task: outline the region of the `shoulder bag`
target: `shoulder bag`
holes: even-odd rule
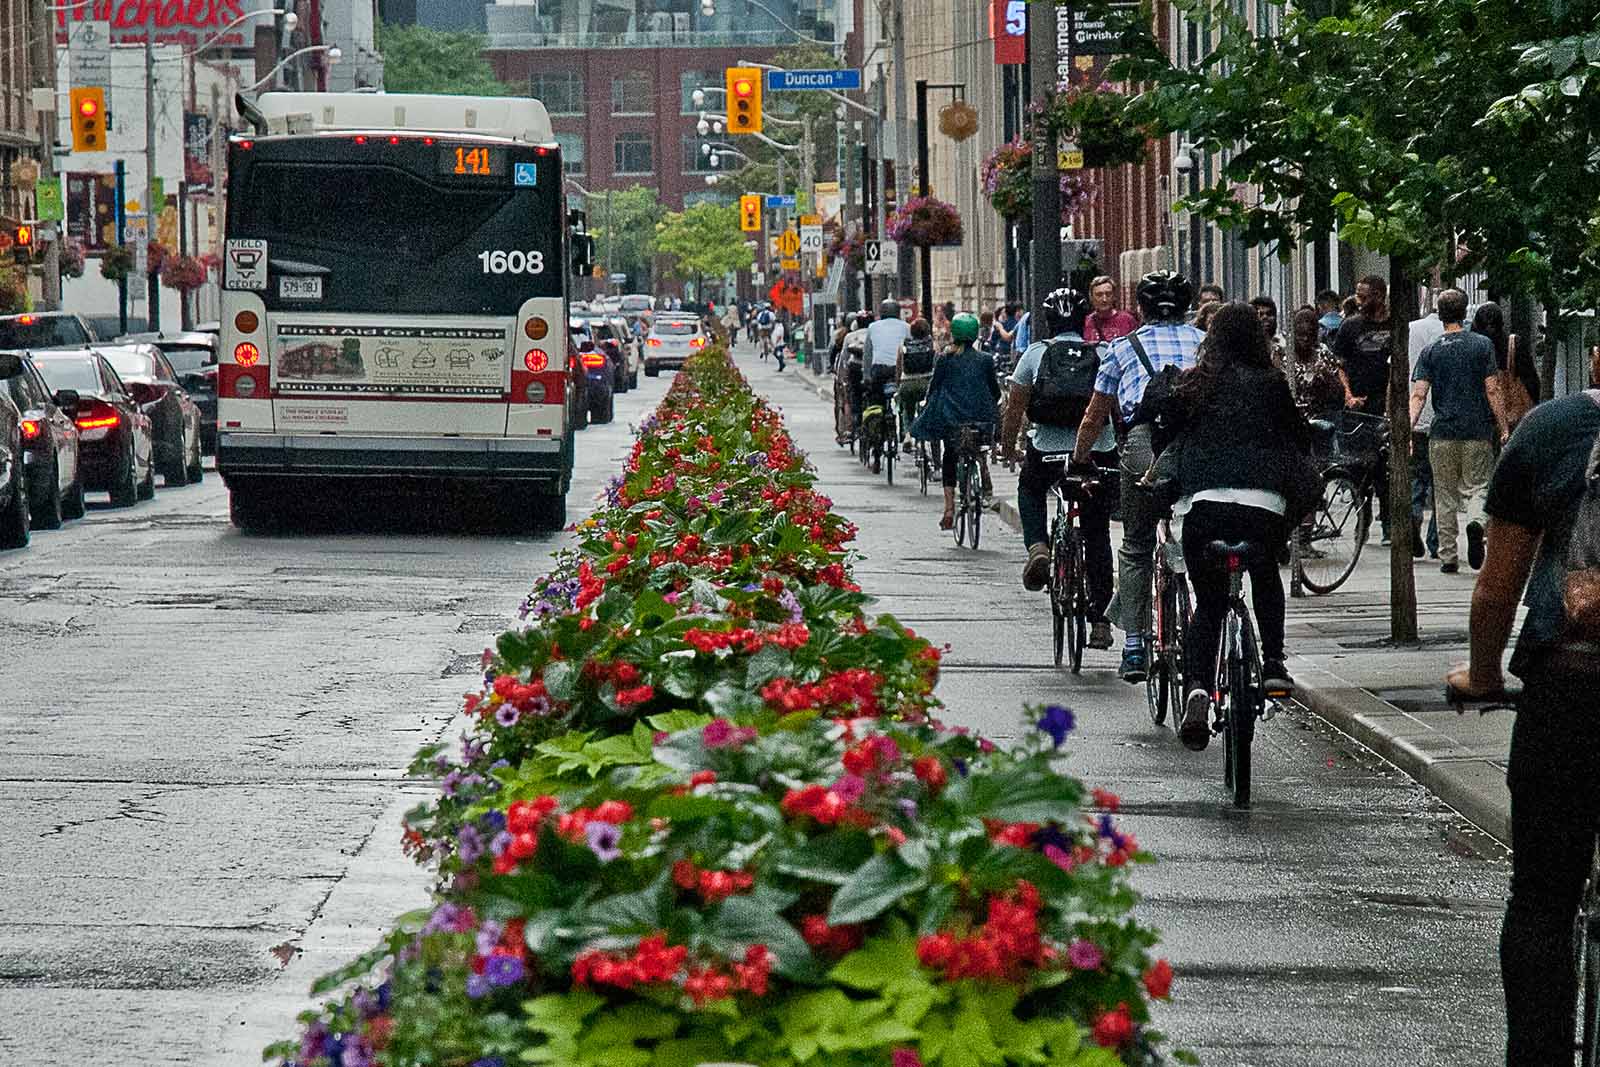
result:
[[[1534,401],[1516,371],[1516,362],[1518,357],[1517,335],[1512,335],[1508,341],[1507,366],[1497,373],[1502,406],[1507,416],[1508,428],[1514,428],[1526,415],[1534,405]]]

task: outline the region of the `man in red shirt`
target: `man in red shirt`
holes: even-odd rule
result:
[[[1092,280],[1090,291],[1092,311],[1085,321],[1084,336],[1085,341],[1108,343],[1132,333],[1140,324],[1130,312],[1116,308],[1116,283],[1112,277],[1101,275]]]

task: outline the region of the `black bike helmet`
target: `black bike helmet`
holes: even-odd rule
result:
[[[1192,284],[1179,273],[1168,269],[1147,274],[1140,281],[1137,288],[1137,301],[1145,323],[1180,321],[1193,302],[1194,292]]]
[[[902,317],[902,312],[901,307],[898,301],[891,299],[884,299],[879,306],[879,317],[882,319],[893,319]]]
[[[1043,304],[1043,318],[1046,330],[1038,336],[1041,340],[1067,332],[1082,334],[1084,324],[1089,308],[1088,302],[1082,294],[1070,287],[1062,287],[1050,292]]]

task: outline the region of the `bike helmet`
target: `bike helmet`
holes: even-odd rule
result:
[[[1052,337],[1065,332],[1082,333],[1089,306],[1084,296],[1072,287],[1062,287],[1050,292],[1043,304],[1043,314],[1046,330],[1040,337]]]
[[[879,319],[902,318],[900,305],[896,300],[890,299],[885,299],[880,303],[879,310]]]
[[[872,321],[870,313],[863,311],[856,315],[854,322],[854,329],[865,329],[871,325]]]
[[[1192,284],[1176,271],[1163,270],[1146,274],[1139,282],[1136,293],[1141,313],[1146,322],[1173,322],[1181,319],[1193,302],[1194,292]]]
[[[970,313],[962,313],[955,316],[951,321],[950,327],[952,340],[958,343],[970,343],[976,341],[980,333],[980,323],[978,318]]]

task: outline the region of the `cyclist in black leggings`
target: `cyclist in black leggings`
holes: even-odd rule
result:
[[[936,362],[925,409],[912,426],[911,435],[920,440],[944,440],[941,477],[944,494],[944,509],[939,528],[948,530],[953,527],[960,426],[974,424],[986,427],[991,435],[997,422],[1000,390],[992,356],[975,348],[980,329],[978,319],[970,314],[958,314],[951,323],[952,350]],[[988,474],[984,470],[984,493],[988,493]]]
[[[1183,494],[1173,512],[1179,522],[1187,572],[1195,590],[1195,613],[1185,645],[1186,676],[1198,684],[1186,696],[1179,733],[1185,748],[1203,751],[1210,738],[1210,681],[1227,606],[1228,577],[1224,563],[1205,550],[1212,541],[1250,542],[1261,549],[1247,565],[1263,657],[1263,684],[1269,691],[1293,688],[1284,664],[1285,599],[1276,559],[1289,531],[1285,494],[1297,452],[1309,451],[1309,430],[1295,405],[1284,373],[1274,368],[1269,340],[1252,306],[1235,301],[1221,308],[1212,321],[1196,367],[1180,375],[1171,414],[1176,431],[1169,448],[1178,448],[1177,476]]]

